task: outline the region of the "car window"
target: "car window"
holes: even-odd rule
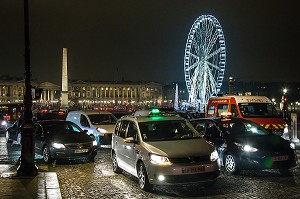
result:
[[[129,122],[129,123],[127,131],[126,138],[131,137],[135,138],[137,133],[137,127],[133,122]]]
[[[43,123],[42,126],[45,133],[56,134],[75,133],[73,132],[83,132],[78,128],[67,123],[61,122],[58,123]]]
[[[86,127],[90,127],[89,123],[87,119],[84,115],[81,115],[80,118],[80,123],[81,125]]]
[[[191,124],[181,120],[175,121],[161,121],[141,122],[140,121],[139,126],[142,138],[145,141],[164,141],[180,139],[187,139],[200,137],[200,134],[193,128]]]
[[[206,136],[213,138],[220,138],[221,136],[221,132],[218,126],[213,122],[208,122],[207,127],[205,133]]]
[[[70,127],[69,130],[75,132],[83,132],[82,129],[79,129],[81,128],[76,125],[73,124],[68,127]]]
[[[90,120],[93,125],[106,124],[115,124],[117,120],[113,115],[114,114],[90,114],[92,115],[88,115],[88,116]]]
[[[119,131],[119,136],[123,138],[125,138],[127,129],[129,122],[130,121],[124,120],[121,122],[121,125]]]

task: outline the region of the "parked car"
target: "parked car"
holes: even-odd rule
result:
[[[242,170],[249,169],[253,170],[254,169],[278,169],[283,174],[289,174],[289,169],[296,166],[297,157],[294,144],[271,132],[259,125],[251,121],[240,118],[231,118],[223,119],[218,117],[216,118],[212,118],[198,119],[191,122],[196,129],[201,133],[203,133],[205,139],[216,147],[220,158],[221,164],[229,174],[237,174]]]
[[[137,117],[133,116],[123,117],[119,119],[112,137],[112,148],[111,153],[113,164],[113,171],[120,174],[123,170],[138,178],[140,188],[150,192],[154,184],[159,185],[202,183],[206,185],[210,184],[216,180],[220,173],[219,161],[217,152],[214,147],[206,142],[204,138],[198,133],[188,121],[178,116],[166,116],[162,115],[157,111],[150,111],[150,115]]]
[[[97,142],[92,138],[86,134],[86,131],[82,130],[79,126],[74,123],[69,121],[57,120],[45,120],[41,121],[35,122],[36,127],[35,146],[35,152],[42,155],[45,163],[50,163],[54,160],[82,160],[93,161],[97,153]]]
[[[66,118],[67,121],[71,121],[78,125],[81,129],[87,130],[87,134],[89,135],[97,141],[98,145],[111,145],[111,137],[115,127],[117,119],[112,113],[106,111],[90,110],[87,110],[83,111],[73,111],[69,112]]]

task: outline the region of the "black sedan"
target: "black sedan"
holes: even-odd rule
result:
[[[97,153],[97,144],[95,140],[86,134],[86,131],[84,131],[78,126],[72,122],[68,121],[58,120],[47,120],[35,122],[36,128],[35,148],[35,152],[42,155],[45,163],[50,163],[54,160],[69,160],[67,161],[76,160],[80,160],[93,161]]]
[[[251,170],[258,169],[262,170],[267,169],[278,169],[283,174],[289,174],[289,168],[296,166],[297,158],[295,150],[295,145],[279,136],[268,131],[256,123],[246,120],[237,118],[233,119],[209,118],[199,119],[191,121],[193,125],[199,132],[204,134],[205,139],[216,147],[220,158],[221,164],[229,174],[237,174],[242,170]]]

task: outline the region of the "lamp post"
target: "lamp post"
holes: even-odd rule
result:
[[[21,127],[21,149],[20,164],[17,169],[17,175],[24,176],[34,176],[38,174],[38,169],[34,162],[35,158],[35,142],[34,135],[35,127],[32,120],[33,116],[31,108],[32,108],[31,80],[30,59],[29,36],[29,23],[28,4],[28,0],[24,0],[24,24],[25,46],[25,85],[24,106],[23,123]]]

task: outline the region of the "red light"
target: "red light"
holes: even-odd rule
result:
[[[284,102],[287,102],[288,100],[288,98],[286,96],[284,99]]]

